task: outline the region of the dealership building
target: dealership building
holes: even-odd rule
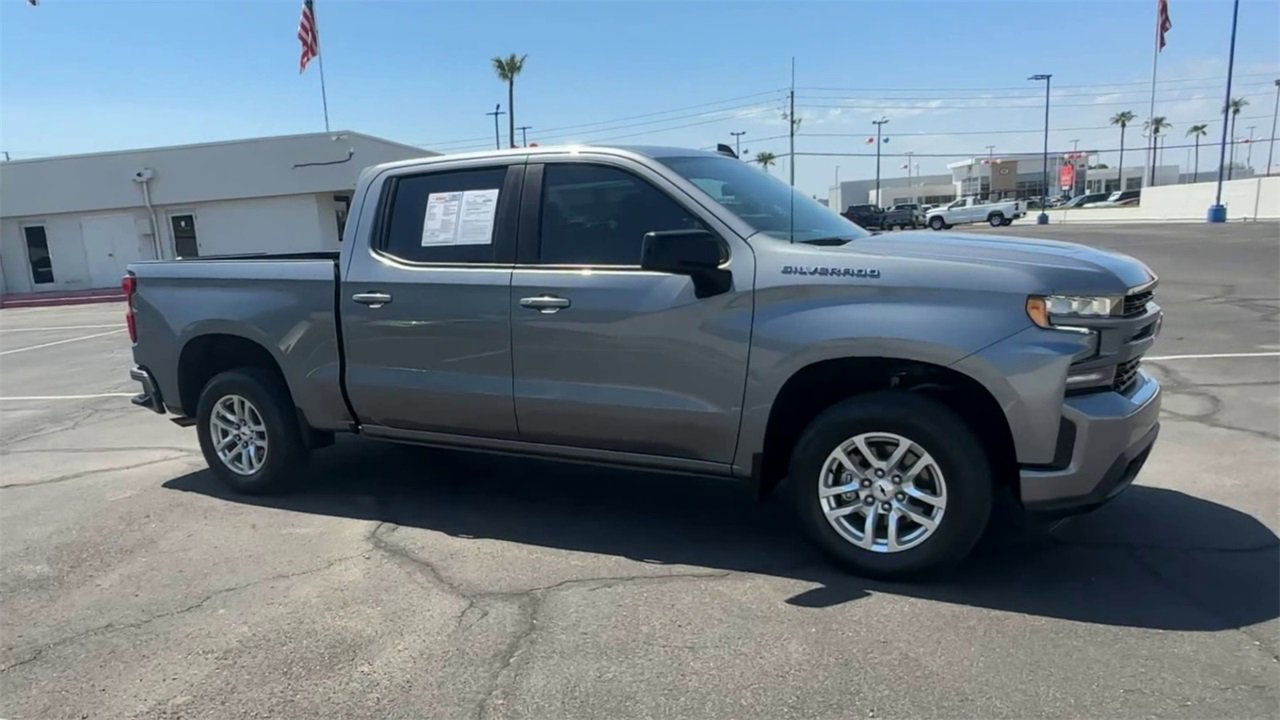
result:
[[[129,262],[151,259],[246,253],[336,250],[359,171],[372,164],[438,154],[348,130],[190,145],[0,162],[0,294],[84,290],[117,286]]]

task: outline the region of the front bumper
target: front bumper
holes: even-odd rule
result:
[[[1024,507],[1032,512],[1064,515],[1091,510],[1109,501],[1132,483],[1148,457],[1158,434],[1161,387],[1155,379],[1140,371],[1140,379],[1125,393],[1103,392],[1066,398],[1063,409],[1063,427],[1075,432],[1064,432],[1058,455],[1065,464],[1062,468],[1023,467],[1020,472],[1020,494]]]
[[[133,397],[130,401],[135,405],[150,409],[157,413],[162,414],[166,412],[158,385],[148,369],[141,367],[134,367],[129,373],[132,380],[139,382],[142,386],[142,393]]]

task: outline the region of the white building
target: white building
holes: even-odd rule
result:
[[[128,263],[139,260],[236,253],[336,250],[356,180],[363,167],[383,162],[439,154],[350,131],[342,131],[15,161],[0,163],[0,294],[117,287]]]
[[[1048,158],[1048,193],[1044,191],[1044,155],[1039,153],[1029,153],[970,158],[948,164],[958,196],[971,196],[1006,198],[1036,198],[1044,194],[1051,198],[1066,193],[1072,196],[1089,192],[1111,192],[1119,189],[1118,168],[1088,168],[1090,157],[1096,157],[1095,152],[1082,150],[1068,155],[1050,154]],[[1126,189],[1140,189],[1144,183],[1143,150],[1139,148],[1125,157],[1133,160],[1123,168]],[[1181,171],[1177,165],[1160,165],[1155,170],[1155,185],[1177,184]],[[1074,167],[1072,189],[1062,189],[1060,171],[1065,164]]]
[[[908,178],[904,176],[880,178],[880,188],[884,203],[876,196],[875,179],[844,181],[828,189],[828,206],[842,213],[851,205],[870,203],[883,206],[911,203],[930,204],[940,204],[957,199],[950,175],[926,175]]]

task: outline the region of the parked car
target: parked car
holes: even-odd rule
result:
[[[865,229],[885,229],[884,218],[884,212],[880,207],[870,204],[849,205],[842,215],[847,219]]]
[[[1010,492],[1027,510],[1060,514],[1095,508],[1124,490],[1140,470],[1157,436],[1161,389],[1139,366],[1162,324],[1151,271],[1127,255],[1061,242],[915,234],[875,237],[805,195],[731,157],[693,150],[547,147],[414,159],[367,168],[358,180],[340,251],[131,263],[123,282],[139,405],[193,426],[211,473],[237,493],[275,493],[307,481],[308,456],[343,432],[377,439],[733,478],[767,493],[784,479],[804,532],[840,564],[871,576],[898,576],[931,570],[966,556],[988,524],[995,495]],[[555,482],[555,473],[539,473],[530,482]]]
[[[1116,207],[1137,204],[1140,199],[1141,190],[1135,189],[1130,190],[1112,192],[1103,202],[1095,204],[1099,207]]]
[[[1064,209],[1074,209],[1084,207],[1091,204],[1099,203],[1105,201],[1108,197],[1108,193],[1086,193],[1074,197],[1059,206]]]
[[[924,215],[917,204],[909,203],[894,205],[885,210],[881,222],[883,229],[904,229],[909,228],[914,229],[924,225]]]
[[[947,205],[931,209],[927,215],[927,223],[930,228],[937,231],[957,225],[987,222],[993,227],[1006,226],[1025,215],[1026,211],[1021,201],[983,202],[974,197],[964,197]]]

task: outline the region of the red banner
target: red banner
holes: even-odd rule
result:
[[[1068,163],[1060,167],[1059,175],[1060,185],[1063,190],[1070,190],[1074,187],[1075,177],[1075,169],[1073,164]]]

